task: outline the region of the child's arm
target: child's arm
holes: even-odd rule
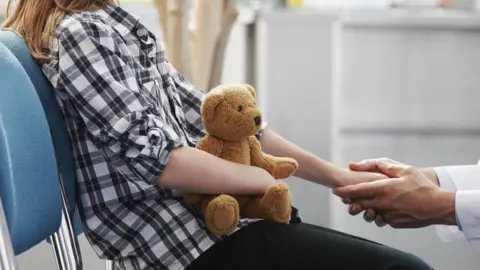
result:
[[[202,151],[206,152],[215,156],[219,158],[222,153],[224,144],[223,141],[219,140],[214,137],[207,135],[200,139],[196,146],[196,148]],[[204,194],[183,192],[183,199],[185,203],[190,204],[196,204],[201,203],[204,198]]]
[[[172,151],[170,158],[165,168],[159,177],[157,182],[160,186],[185,192],[207,194],[218,194],[222,193],[243,195],[252,194],[262,194],[268,189],[270,185],[275,183],[275,179],[266,171],[257,167],[250,166],[239,164],[224,160],[208,153],[194,148],[186,147],[181,147]]]
[[[297,161],[299,165],[298,170],[294,173],[297,177],[330,187],[335,187],[364,182],[368,182],[386,178],[383,174],[368,172],[359,172],[347,170],[320,158],[283,138],[271,130],[266,129],[261,139],[262,150],[275,156],[286,156],[291,157]]]

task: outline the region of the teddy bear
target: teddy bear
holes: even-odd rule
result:
[[[254,136],[260,131],[262,124],[262,115],[256,104],[256,91],[252,86],[245,84],[231,84],[218,86],[206,94],[201,106],[201,116],[206,134],[198,143],[196,148],[226,160],[246,165],[256,166],[264,169],[276,179],[283,179],[292,175],[298,167],[297,161],[291,158],[283,157],[276,157],[263,153],[258,139]],[[213,195],[191,194],[183,194],[184,202],[191,204],[200,204],[206,225],[210,232],[217,235],[223,235],[234,231],[238,224],[240,217],[249,218],[259,218],[280,223],[288,223],[291,212],[291,195],[288,186],[280,182],[271,186],[265,193],[260,195],[242,196],[223,194]]]

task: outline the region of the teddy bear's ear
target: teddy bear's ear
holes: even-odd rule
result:
[[[246,84],[243,84],[244,87],[251,93],[254,98],[256,98],[256,92],[254,88],[250,85]]]
[[[211,91],[211,92],[207,94],[203,102],[202,110],[202,114],[205,120],[209,122],[213,121],[215,117],[215,111],[218,106],[224,99],[224,93],[220,91]]]

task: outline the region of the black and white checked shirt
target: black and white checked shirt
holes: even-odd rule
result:
[[[177,147],[193,147],[204,134],[200,114],[200,104],[204,94],[183,78],[166,59],[162,43],[135,18],[120,7],[112,3],[103,10],[70,14],[61,21],[56,30],[53,52],[59,58],[42,65],[43,70],[53,85],[64,115],[72,142],[76,163],[80,212],[84,223],[86,236],[100,258],[114,260],[122,269],[183,269],[208,248],[221,239],[208,233],[199,210],[195,207],[182,204],[180,192],[157,186],[156,180],[168,162],[171,151]],[[254,220],[242,219],[239,228],[250,224]],[[299,219],[295,208],[291,218]]]

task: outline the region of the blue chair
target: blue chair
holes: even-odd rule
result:
[[[62,177],[60,182],[63,207],[63,214],[62,225],[59,232],[52,237],[52,241],[59,265],[63,269],[82,269],[81,255],[76,235],[83,234],[83,229],[76,208],[76,180],[74,163],[68,135],[61,111],[57,102],[51,85],[43,74],[37,63],[32,57],[24,41],[14,33],[9,31],[0,31],[0,43],[3,43],[15,56],[19,61],[25,70],[33,84],[43,107],[49,125],[58,163],[58,167]],[[113,265],[110,261],[106,261],[106,269],[110,270],[114,269]]]
[[[0,42],[12,53],[14,58],[18,61],[23,71],[27,76],[24,80],[31,81],[33,94],[40,102],[42,114],[46,119],[49,129],[46,134],[50,135],[50,141],[53,141],[54,153],[58,170],[61,174],[60,187],[60,193],[62,200],[62,219],[60,229],[50,239],[53,244],[54,252],[58,266],[62,269],[82,269],[81,257],[78,243],[71,220],[71,217],[75,209],[75,172],[73,162],[73,156],[70,147],[69,138],[65,126],[60,109],[56,101],[50,84],[46,79],[35,60],[32,57],[25,43],[15,33],[8,31],[0,31]]]
[[[49,131],[49,127],[44,114],[41,103],[27,74],[15,57],[4,45],[0,44],[0,197],[3,205],[0,209],[1,230],[0,234],[2,243],[0,255],[2,264],[0,269],[16,269],[15,255],[20,254],[41,242],[56,232],[60,226],[62,205],[58,171],[52,142]]]

